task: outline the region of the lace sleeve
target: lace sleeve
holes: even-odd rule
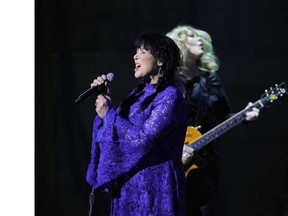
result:
[[[96,116],[94,122],[93,127],[91,151],[91,157],[90,161],[86,175],[86,180],[90,185],[94,185],[96,182],[95,183],[96,177],[96,168],[98,164],[99,154],[99,147],[97,142],[96,141],[97,135],[97,131],[101,128],[103,124],[103,120],[98,116]]]
[[[119,137],[119,142],[124,143],[129,142],[130,144],[129,148],[127,149],[127,153],[131,153],[136,152],[144,153],[148,152],[151,148],[155,147],[176,125],[172,122],[176,120],[177,114],[174,112],[177,104],[177,99],[179,96],[175,95],[175,92],[169,92],[165,96],[154,103],[153,107],[147,119],[142,124],[132,123],[118,116],[114,129],[116,130]]]

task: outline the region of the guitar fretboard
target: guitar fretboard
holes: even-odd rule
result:
[[[215,139],[226,132],[230,129],[244,121],[246,117],[246,113],[251,107],[242,110],[228,119],[223,122],[211,130],[205,133],[200,137],[194,141],[190,144],[186,144],[190,147],[193,148],[194,152],[202,148]],[[260,99],[253,104],[252,107],[255,107],[259,109],[263,108],[264,106],[265,101]]]

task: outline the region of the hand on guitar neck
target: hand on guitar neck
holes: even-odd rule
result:
[[[251,121],[256,119],[259,115],[260,110],[258,108],[254,107],[253,108],[253,103],[251,102],[249,102],[245,109],[249,109],[246,113],[245,112],[246,117],[245,120],[247,121]],[[248,108],[252,108],[250,109]]]

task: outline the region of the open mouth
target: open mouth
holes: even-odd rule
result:
[[[142,66],[138,63],[135,64],[135,70],[134,68],[135,72],[137,70]]]

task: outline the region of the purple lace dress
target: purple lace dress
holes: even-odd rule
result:
[[[180,216],[184,215],[185,208],[184,195],[185,179],[181,159],[182,151],[187,123],[186,109],[184,104],[184,100],[178,89],[173,86],[168,86],[156,96],[143,112],[140,109],[141,102],[154,91],[154,85],[146,84],[145,88],[140,92],[137,93],[137,101],[131,105],[127,118],[122,117],[119,113],[120,108],[116,110],[111,106],[103,120],[97,116],[94,122],[91,155],[91,160],[88,168],[86,177],[87,181],[93,188],[101,190],[110,190],[112,193],[112,204],[111,215],[128,216],[170,216],[175,215]]]

